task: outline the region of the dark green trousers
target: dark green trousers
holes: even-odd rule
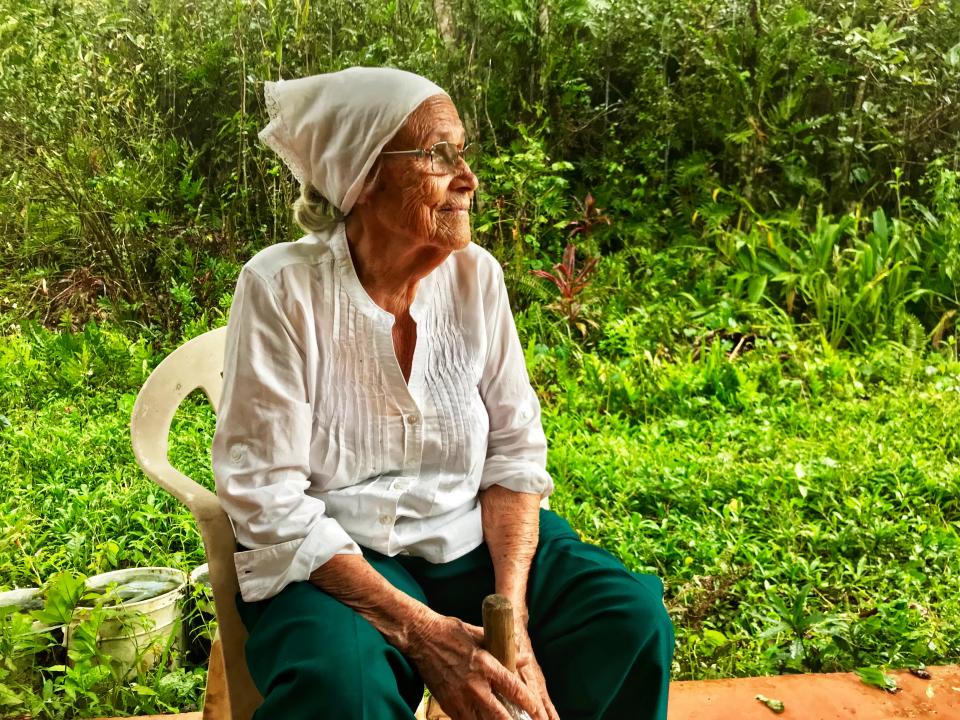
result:
[[[611,553],[583,542],[563,519],[549,511],[541,511],[539,545],[531,567],[528,590],[529,634],[552,699],[562,720],[665,720],[667,713],[668,682],[674,646],[673,628],[662,602],[663,585],[657,577],[629,572]],[[255,716],[259,720],[411,720],[424,691],[415,667],[361,616],[306,581],[291,584],[273,598],[254,603],[237,602],[240,614],[249,632],[246,654],[252,678],[265,699]],[[418,558],[385,556],[365,549],[364,556],[391,584],[443,614],[480,626],[482,599],[494,590],[494,572],[486,544],[448,564],[435,565]]]

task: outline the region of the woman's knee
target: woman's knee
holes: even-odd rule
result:
[[[614,613],[614,630],[622,640],[633,647],[637,657],[644,660],[643,664],[664,664],[667,672],[672,661],[674,642],[674,627],[662,599],[662,583],[654,576],[634,576],[629,583],[624,583],[623,595]]]
[[[371,625],[354,611],[316,588],[305,584],[286,589],[263,607],[247,641],[246,654],[251,676],[265,699],[259,718],[374,717],[405,717],[403,707],[417,701],[422,692],[422,684],[409,662]]]
[[[340,718],[344,720],[359,720],[372,717],[401,718],[413,716],[409,700],[392,677],[387,678],[388,671],[382,667],[354,667],[347,665],[316,663],[298,663],[286,667],[274,676],[273,681],[263,692],[264,700],[256,715],[256,719],[271,720],[282,717],[292,720],[314,720],[321,717]]]
[[[260,689],[265,699],[258,718],[301,718],[334,717],[346,720],[375,717],[392,718],[410,717],[423,692],[423,685],[412,666],[396,649],[384,642],[381,638],[372,638],[315,648],[312,656],[300,652],[295,660],[284,662],[283,656],[276,658]]]

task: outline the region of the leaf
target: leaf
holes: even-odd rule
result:
[[[893,676],[887,675],[879,668],[875,667],[866,667],[855,670],[857,674],[864,683],[881,689],[892,694],[900,691],[900,688],[896,680]]]
[[[767,285],[767,275],[754,275],[750,280],[748,286],[748,297],[751,303],[757,303],[763,295]]]
[[[712,629],[705,629],[703,632],[703,640],[708,644],[717,648],[724,646],[728,643],[728,639],[722,632]]]
[[[79,601],[85,589],[83,577],[69,573],[61,573],[54,577],[47,588],[45,602],[43,609],[30,612],[34,618],[46,624],[53,625],[68,624],[72,618],[74,609]]]
[[[882,208],[877,208],[873,214],[872,219],[874,232],[885,241],[888,237],[888,227],[885,214]]]
[[[754,698],[765,705],[776,714],[781,714],[786,710],[783,702],[777,699],[769,698],[761,694],[757,694]]]
[[[960,42],[949,49],[946,54],[945,59],[947,64],[953,67],[960,66]]]
[[[0,705],[5,706],[15,706],[23,704],[23,699],[19,694],[15,693],[13,689],[2,683],[0,683]]]
[[[796,5],[791,7],[784,17],[785,24],[792,27],[799,27],[807,25],[810,20],[810,15],[801,5]]]

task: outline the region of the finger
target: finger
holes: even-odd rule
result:
[[[550,698],[543,673],[535,657],[529,635],[525,635],[521,644],[522,649],[517,662],[518,670],[526,685],[536,693],[543,707],[545,720],[559,720],[558,713]]]
[[[543,687],[542,698],[548,719],[551,720],[559,720],[559,715],[548,694],[545,685]]]
[[[503,696],[521,707],[534,717],[539,717],[540,704],[537,693],[527,687],[519,676],[506,670],[500,663],[490,656],[492,662],[489,676],[492,687]]]
[[[482,708],[478,709],[476,716],[477,720],[513,720],[510,714],[498,698],[491,693],[483,697]]]
[[[448,713],[451,720],[512,720],[509,713],[488,687],[482,689],[474,688],[473,692],[461,694],[455,707],[452,703],[450,711],[441,702],[441,707]]]
[[[453,720],[483,720],[472,707],[465,706],[455,707],[450,707],[444,706],[441,702],[441,707],[445,716]]]
[[[521,676],[527,686],[536,692],[544,710],[544,718],[547,720],[559,720],[558,712],[553,704],[548,692],[544,675],[538,664],[534,663],[520,672]]]
[[[535,658],[532,652],[522,647],[517,650],[516,663],[518,671],[532,664],[535,664]]]
[[[507,720],[513,720],[510,714],[496,695],[497,690],[489,672],[489,667],[481,665],[482,674],[475,675],[466,685],[462,686],[457,699],[457,704],[462,712],[450,714],[451,720]],[[498,669],[509,675],[489,654],[485,653],[484,663],[489,658]]]
[[[540,673],[535,672],[535,666],[530,666],[518,671],[522,680],[528,689],[530,689],[538,700],[538,709],[535,717],[539,720],[552,720],[546,703],[550,701],[546,693],[546,689],[542,677]],[[543,702],[546,697],[547,702]]]

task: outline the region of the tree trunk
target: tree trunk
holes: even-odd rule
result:
[[[448,48],[453,47],[456,43],[456,28],[451,0],[433,0],[434,7],[437,20],[438,30],[443,41]]]

